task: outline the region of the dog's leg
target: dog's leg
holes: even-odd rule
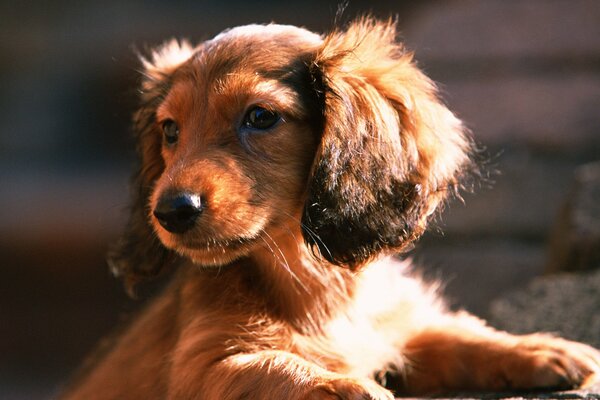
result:
[[[454,392],[468,390],[489,390],[566,389],[584,385],[600,373],[600,352],[590,346],[553,337],[549,335],[537,334],[518,336],[494,330],[488,327],[481,321],[463,312],[449,317],[447,323],[422,330],[409,339],[404,351],[407,361],[405,373],[405,391],[411,394],[428,394]]]
[[[192,386],[189,382],[173,381],[168,399],[185,399],[255,400],[270,399],[311,400],[351,400],[394,400],[391,393],[370,379],[350,377],[328,371],[293,354],[281,351],[262,351],[254,353],[233,355],[211,366],[205,375],[197,378]]]

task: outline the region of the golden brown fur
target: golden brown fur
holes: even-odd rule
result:
[[[494,390],[575,387],[591,379],[600,369],[600,355],[593,348],[545,335],[516,336],[494,330],[466,312],[449,312],[432,288],[411,276],[409,263],[392,257],[420,236],[432,215],[472,167],[469,158],[471,144],[460,121],[439,101],[434,84],[417,69],[411,55],[396,41],[394,24],[365,18],[323,37],[295,27],[277,25],[237,27],[193,48],[185,43],[170,42],[154,52],[150,60],[144,60],[141,105],[135,117],[142,165],[134,185],[134,203],[127,231],[110,255],[113,269],[131,285],[171,265],[179,269],[172,283],[115,342],[113,348],[63,396],[67,399],[388,399],[393,393],[384,387],[387,376],[398,394],[432,394],[468,390]],[[277,122],[260,125],[250,115],[253,110]],[[170,215],[163,218],[159,212],[166,201]],[[173,208],[183,213],[173,220]]]

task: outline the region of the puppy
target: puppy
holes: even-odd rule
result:
[[[127,231],[111,253],[111,266],[130,286],[172,265],[178,268],[172,282],[64,395],[67,399],[392,399],[394,395],[431,395],[463,391],[491,391],[574,388],[591,381],[600,370],[600,354],[591,347],[542,334],[516,336],[497,331],[465,312],[450,312],[431,287],[410,276],[410,263],[394,258],[421,235],[432,216],[448,196],[456,192],[473,167],[469,157],[472,145],[461,122],[440,102],[435,86],[415,65],[411,55],[396,40],[395,24],[363,18],[338,31],[322,36],[294,26],[252,25],[230,29],[195,47],[173,41],[155,50],[144,62],[140,107],[134,117],[142,164],[134,185],[134,199]]]

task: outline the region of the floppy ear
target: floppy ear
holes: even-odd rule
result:
[[[153,51],[150,60],[141,58],[144,69],[142,73],[142,80],[140,89],[141,103],[140,107],[134,115],[134,130],[138,144],[137,149],[142,164],[132,180],[132,201],[129,218],[124,234],[109,250],[108,261],[113,273],[124,278],[126,285],[130,291],[139,280],[157,275],[166,264],[173,262],[176,258],[175,254],[163,246],[155,234],[150,223],[149,198],[155,182],[165,168],[161,154],[162,136],[156,124],[156,109],[168,91],[172,74],[178,66],[191,57],[193,50],[187,42],[180,43],[172,40]]]
[[[468,154],[471,146],[462,123],[438,100],[436,86],[415,66],[411,55],[396,40],[395,23],[383,23],[366,18],[353,23],[345,32],[334,32],[326,37],[314,60],[313,73],[321,78],[324,98],[324,125],[320,147],[316,156],[303,217],[303,235],[313,251],[330,262],[355,268],[379,254],[400,251],[422,234],[430,217],[446,196],[457,187],[459,176],[469,162]]]

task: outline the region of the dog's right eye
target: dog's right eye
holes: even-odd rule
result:
[[[178,141],[179,133],[179,128],[177,124],[174,120],[168,119],[162,123],[162,128],[165,141],[168,144],[173,144]]]
[[[255,130],[267,130],[271,128],[281,120],[281,117],[275,112],[259,106],[257,106],[250,109],[247,113],[244,119],[243,123],[243,127]]]

